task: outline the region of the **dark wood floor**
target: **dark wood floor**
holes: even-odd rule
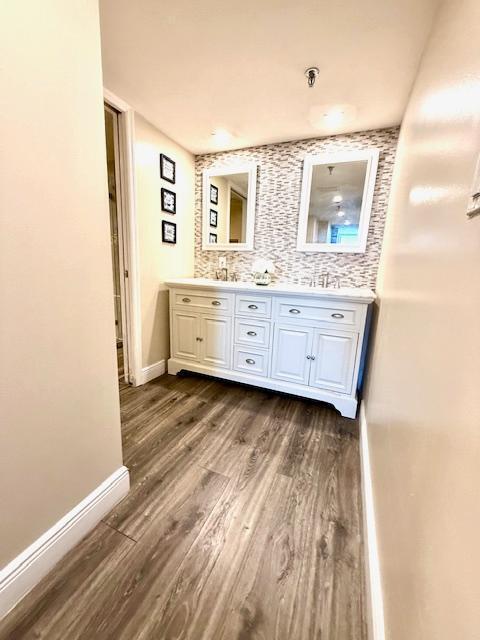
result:
[[[56,640],[216,639],[308,640],[364,640],[366,636],[364,619],[359,460],[357,422],[345,419],[325,405],[204,378],[165,376],[137,389],[123,385],[121,391],[124,455],[131,474],[132,490],[116,509],[26,597],[0,625],[0,640],[26,638]]]

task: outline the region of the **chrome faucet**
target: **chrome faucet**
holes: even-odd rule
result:
[[[330,276],[329,272],[325,272],[320,275],[318,285],[323,288],[327,288],[329,286],[330,280]]]

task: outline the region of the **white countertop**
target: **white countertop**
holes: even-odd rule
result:
[[[376,294],[369,288],[326,288],[284,283],[275,283],[265,286],[261,286],[257,285],[252,282],[229,282],[204,278],[181,278],[169,280],[165,282],[166,286],[170,288],[197,288],[219,290],[235,292],[245,292],[261,294],[297,295],[349,300],[353,302],[370,303],[376,298]]]

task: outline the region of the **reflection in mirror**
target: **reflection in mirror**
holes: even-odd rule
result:
[[[211,171],[204,172],[203,241],[203,249],[211,248],[229,250],[245,250],[253,248],[253,233],[255,198],[256,166],[250,165],[242,168]]]
[[[340,163],[336,165],[317,165],[313,167],[307,229],[307,243],[355,244],[358,240],[359,223],[363,191],[367,166],[366,161]]]
[[[364,152],[353,152],[328,156],[309,157],[305,161],[301,211],[297,249],[307,251],[361,252],[365,250],[378,155],[377,149]]]
[[[216,214],[216,228],[217,242],[222,244],[229,243],[246,243],[246,235],[247,200],[248,184],[248,173],[239,173],[225,176],[212,176],[210,179],[210,199],[211,211]]]

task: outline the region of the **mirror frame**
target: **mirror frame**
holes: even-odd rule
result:
[[[375,148],[365,150],[340,152],[331,154],[309,154],[305,156],[304,162],[297,239],[297,251],[308,252],[365,253],[374,192],[379,158],[379,150]],[[367,160],[367,167],[363,192],[361,209],[359,219],[358,243],[353,245],[339,245],[327,243],[307,243],[306,238],[313,166],[335,164]]]
[[[227,166],[217,165],[203,171],[203,176],[202,187],[203,191],[202,198],[202,250],[212,251],[252,251],[254,248],[254,233],[255,223],[256,201],[257,163],[245,163],[243,164],[231,165]],[[207,242],[209,231],[209,213],[210,203],[208,199],[209,189],[209,181],[211,177],[232,175],[240,173],[248,173],[246,242],[242,243],[223,243],[211,244]]]

